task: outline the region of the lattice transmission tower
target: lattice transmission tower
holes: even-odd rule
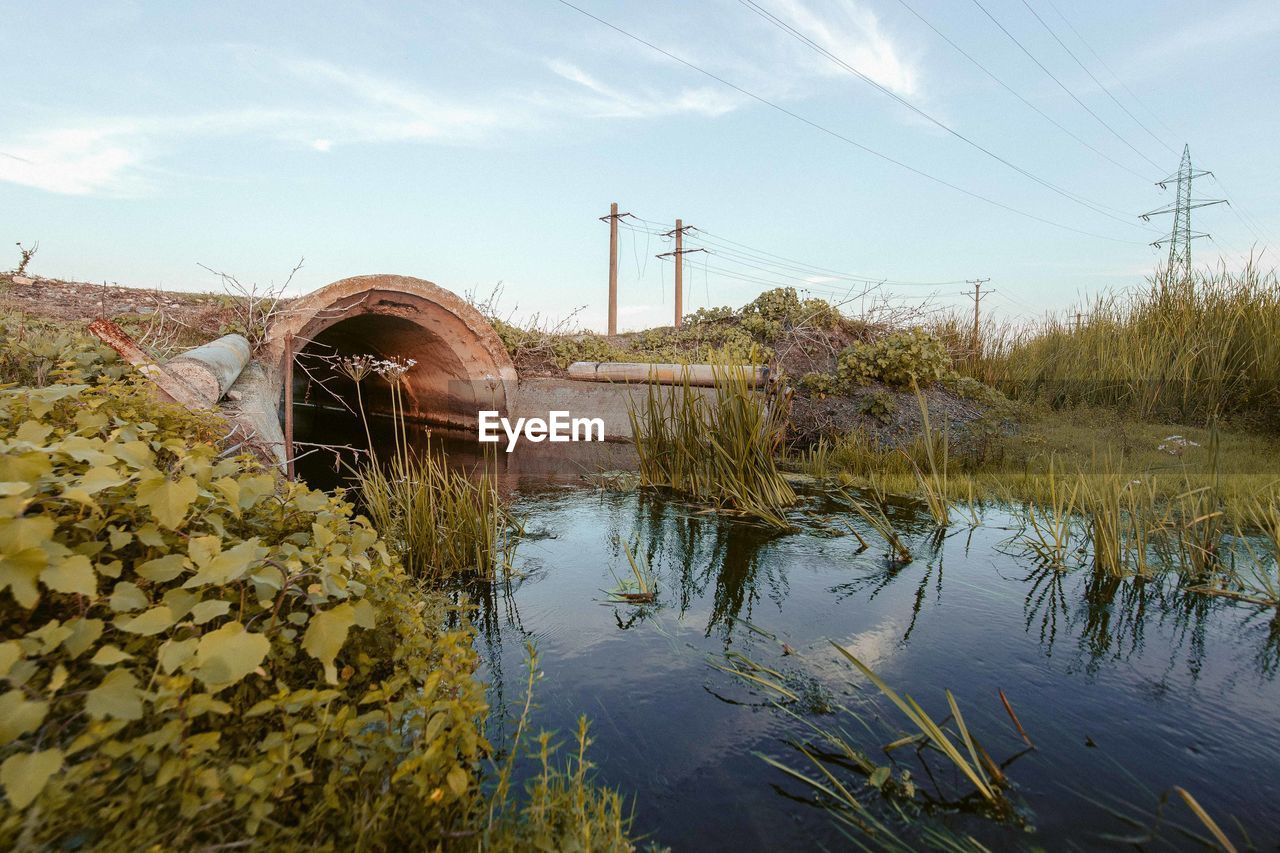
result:
[[[1190,280],[1192,273],[1192,257],[1191,240],[1209,235],[1205,233],[1194,233],[1191,229],[1191,210],[1199,208],[1224,203],[1226,199],[1201,199],[1192,197],[1192,185],[1195,178],[1213,174],[1209,171],[1193,169],[1188,145],[1185,145],[1178,171],[1156,184],[1162,189],[1167,189],[1168,184],[1177,181],[1176,198],[1173,203],[1141,215],[1143,221],[1149,221],[1152,216],[1168,213],[1174,214],[1170,237],[1154,241],[1151,245],[1159,248],[1167,241],[1169,245],[1168,269],[1171,275],[1181,275],[1182,280]]]

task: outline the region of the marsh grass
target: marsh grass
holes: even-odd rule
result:
[[[913,555],[895,529],[885,510],[885,502],[883,493],[876,493],[873,498],[855,495],[844,489],[839,489],[832,493],[853,510],[884,540],[890,549],[889,562],[895,565],[906,565],[913,561]],[[865,549],[866,543],[862,536],[854,529],[850,528]]]
[[[530,732],[534,691],[541,676],[536,649],[530,643],[526,648],[528,674],[524,701],[516,721],[514,736],[503,760],[494,767],[492,792],[487,799],[487,815],[482,830],[473,841],[475,849],[499,851],[554,850],[597,851],[636,851],[636,840],[630,835],[635,816],[618,791],[594,782],[594,767],[587,755],[592,742],[587,717],[580,715],[573,739],[571,755],[561,761],[560,748],[550,732],[542,731],[533,737],[537,748],[525,748]],[[513,796],[518,762],[532,759],[533,767],[520,798]]]
[[[931,517],[939,527],[944,528],[950,525],[950,503],[948,493],[949,442],[946,428],[942,433],[940,444],[931,425],[926,399],[913,379],[912,384],[921,417],[921,430],[919,442],[923,449],[925,468],[921,467],[909,453],[902,453],[911,466]]]
[[[886,756],[913,747],[925,776],[936,785],[946,776],[932,772],[927,756],[940,756],[973,790],[938,790],[935,796],[923,795],[911,772],[894,759],[889,765],[876,760],[857,743],[849,725],[823,725],[797,712],[801,701],[784,674],[736,653],[729,653],[724,664],[712,661],[712,665],[775,697],[770,704],[796,721],[813,736],[809,741],[791,744],[804,761],[802,768],[759,752],[757,757],[815,792],[842,825],[872,839],[876,849],[909,850],[922,842],[932,849],[981,850],[981,844],[920,819],[925,804],[951,811],[958,807],[973,809],[975,796],[981,813],[1000,820],[1019,821],[1008,795],[1010,782],[1002,769],[973,735],[954,696],[946,690],[948,715],[940,721],[934,719],[909,695],[901,695],[847,650],[832,642],[840,656],[864,675],[909,721],[914,731],[881,747]],[[875,730],[848,708],[835,708],[874,738]],[[890,821],[908,828],[914,837],[905,841],[890,825]],[[882,809],[872,810],[865,799],[869,791],[877,794]],[[876,816],[886,810],[892,820]],[[1019,733],[1030,743],[1018,722]],[[1007,712],[1017,722],[1005,699]]]
[[[706,393],[685,381],[667,387],[650,382],[643,403],[632,405],[629,413],[642,485],[663,487],[724,512],[748,515],[780,528],[792,527],[785,514],[794,503],[797,495],[778,469],[775,457],[785,434],[789,395],[777,386],[762,392],[754,386],[754,371],[743,367],[719,364],[715,370],[715,388]]]
[[[343,359],[339,368],[356,383],[358,411],[369,443],[369,462],[353,471],[362,507],[371,522],[397,554],[406,570],[416,578],[437,581],[459,578],[491,579],[509,573],[523,526],[502,501],[488,465],[470,477],[448,466],[444,456],[432,450],[429,434],[424,448],[410,448],[401,386],[402,378],[413,363],[396,360],[376,361],[367,355]],[[393,448],[390,460],[382,456],[372,440],[361,386],[375,374],[391,386]]]
[[[1080,487],[1078,481],[1069,486],[1056,474],[1054,465],[1051,459],[1048,475],[1048,500],[1041,504],[1030,502],[1026,505],[1025,516],[1030,533],[1024,533],[1022,538],[1041,562],[1057,569],[1066,568],[1075,538],[1075,517],[1078,511],[1077,503]]]
[[[406,460],[398,456],[389,463],[365,465],[355,473],[362,504],[373,525],[396,551],[406,569],[416,577],[432,580],[472,577],[490,579],[510,572],[520,533],[520,523],[506,508],[489,473],[484,471],[471,478],[449,467],[441,455],[432,451],[429,445]]]
[[[623,541],[622,546],[629,566],[630,576],[623,578],[613,575],[616,585],[614,589],[607,592],[612,602],[620,603],[643,604],[655,602],[657,594],[657,577],[643,556],[635,553],[630,545]]]
[[[1182,423],[1207,423],[1213,417],[1242,416],[1274,432],[1276,407],[1280,404],[1280,284],[1274,271],[1264,273],[1252,262],[1239,272],[1202,271],[1188,281],[1162,270],[1152,277],[1145,290],[1102,296],[1081,311],[1049,318],[1020,332],[993,328],[978,363],[958,362],[957,368],[996,385],[1013,398],[1043,400],[1055,407],[1089,404],[1124,411],[1140,419],[1173,418]]]

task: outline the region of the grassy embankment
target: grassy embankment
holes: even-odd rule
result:
[[[658,329],[621,340],[503,329],[514,357],[562,365],[579,358],[678,361],[768,361],[799,388],[789,424],[780,424],[776,411],[744,434],[744,420],[716,414],[744,408],[734,389],[721,387],[710,402],[694,403],[688,391],[654,389],[635,419],[643,484],[667,487],[724,510],[743,511],[783,527],[791,489],[779,488],[776,464],[755,464],[760,446],[783,448],[778,432],[806,417],[823,425],[817,442],[794,441],[780,462],[837,487],[862,489],[870,500],[843,493],[902,561],[911,558],[888,523],[883,504],[890,494],[919,498],[936,523],[946,527],[958,515],[975,520],[977,505],[995,498],[1013,506],[1031,528],[1033,549],[1061,562],[1084,553],[1111,572],[1147,575],[1170,566],[1201,590],[1263,602],[1280,602],[1280,581],[1274,569],[1280,546],[1280,282],[1250,268],[1237,275],[1217,274],[1182,283],[1160,276],[1129,295],[1100,297],[1088,312],[1021,328],[987,326],[976,352],[959,318],[923,318],[904,326],[844,317],[824,302],[799,299],[793,290],[770,291],[736,312],[725,309],[691,315],[683,329]],[[1237,544],[1245,548],[1248,578],[1232,567],[1230,555]],[[715,466],[720,457],[752,464]]]
[[[470,628],[448,630],[455,607],[442,587],[407,574],[393,548],[342,498],[289,483],[251,457],[224,457],[218,444],[227,431],[218,418],[155,402],[148,387],[95,342],[58,325],[0,317],[0,791],[0,844],[7,848],[90,847],[101,849],[242,846],[382,849],[406,847],[631,849],[630,819],[618,794],[591,783],[585,721],[574,753],[562,762],[548,742],[527,732],[528,702],[507,760],[497,765],[481,733],[486,707]],[[531,761],[536,771],[524,792],[511,790],[516,761]]]

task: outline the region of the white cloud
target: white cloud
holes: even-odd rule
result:
[[[19,138],[0,145],[0,180],[62,194],[81,195],[104,191],[123,192],[133,183],[126,175],[141,159],[139,150],[127,144],[127,134],[121,127],[101,126],[54,130]]]
[[[1244,43],[1280,32],[1280,6],[1272,0],[1264,0],[1231,8],[1214,17],[1198,16],[1196,22],[1159,35],[1133,53],[1126,64],[1129,68],[1150,70],[1153,66],[1162,66],[1167,62],[1186,63],[1188,56],[1226,46],[1236,50]]]
[[[586,89],[591,95],[563,105],[570,108],[576,107],[592,117],[605,118],[653,118],[682,113],[716,117],[732,111],[741,104],[741,97],[720,88],[700,87],[684,88],[672,93],[651,89],[623,91],[605,84],[572,63],[562,60],[549,60],[547,66],[557,75]]]
[[[190,141],[245,137],[270,140],[322,152],[357,144],[412,142],[451,145],[481,145],[501,135],[559,126],[580,118],[643,120],[681,115],[712,118],[728,114],[749,102],[745,96],[719,85],[691,79],[688,69],[671,67],[653,56],[655,72],[645,84],[617,85],[565,59],[544,60],[551,73],[520,87],[475,94],[446,93],[403,78],[394,78],[322,60],[280,56],[254,46],[232,45],[232,62],[260,81],[246,90],[281,99],[282,108],[265,103],[228,109],[196,104],[191,113],[102,118],[88,113],[26,134],[0,137],[0,180],[64,194],[140,195],[155,187],[145,177],[148,166]],[[916,75],[881,29],[875,16],[851,0],[823,0],[831,5],[819,14],[804,3],[817,0],[776,0],[778,13],[819,42],[895,91],[914,92]],[[736,55],[756,70],[742,81],[774,98],[801,95],[819,75],[839,71],[812,54],[801,70],[778,54],[778,43],[764,44],[749,30],[747,44],[732,38],[718,67]]]
[[[822,12],[818,12],[801,0],[773,0],[768,10],[832,54],[878,83],[900,95],[911,96],[918,94],[918,74],[915,68],[903,58],[896,43],[884,33],[874,12],[851,0],[837,0],[823,4]],[[820,73],[828,75],[846,75],[847,71],[826,57],[814,52],[812,56]],[[780,37],[792,39],[792,35],[779,33]],[[808,53],[812,48],[802,47]]]

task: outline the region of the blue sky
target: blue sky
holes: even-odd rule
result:
[[[1143,224],[1136,215],[1172,200],[1152,182],[1175,171],[1185,142],[1197,166],[1217,173],[1196,183],[1197,195],[1236,202],[1197,212],[1196,262],[1239,258],[1280,234],[1276,141],[1280,136],[1279,3],[1025,0],[756,0],[788,33],[739,0],[691,3],[573,0],[579,7],[801,118],[942,180],[1053,225],[990,204],[880,159],[636,42],[556,0],[502,3],[0,3],[7,38],[0,115],[0,245],[40,240],[33,271],[45,275],[185,290],[217,287],[200,263],[255,281],[279,280],[304,255],[296,292],[350,275],[388,271],[419,276],[460,292],[503,282],[506,308],[559,318],[580,305],[585,326],[604,325],[608,227],[596,219],[614,202],[652,224],[621,232],[621,317],[624,328],[670,322],[672,266],[652,256],[672,247],[655,234],[678,218],[699,228],[688,244],[713,249],[687,259],[685,308],[746,302],[771,282],[796,284],[824,297],[859,285],[821,270],[891,280],[876,292],[911,304],[966,305],[964,279],[991,278],[987,309],[1013,318],[1067,306],[1083,295],[1135,286],[1165,253],[1147,244],[1169,228],[1168,216]],[[1043,71],[983,12],[984,8],[1061,82]],[[938,31],[983,64],[999,83],[938,36]],[[830,59],[832,55],[880,85],[879,90]]]

